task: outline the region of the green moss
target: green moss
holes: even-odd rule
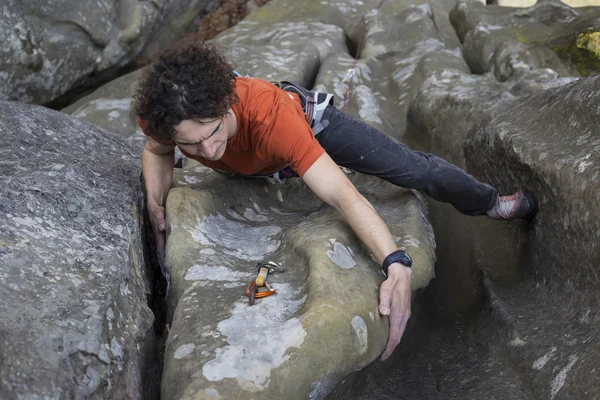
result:
[[[580,33],[577,38],[576,44],[578,48],[584,49],[594,54],[596,58],[600,57],[600,32],[594,32]]]
[[[584,77],[596,72],[600,72],[600,31],[590,29],[549,45],[550,48],[556,52],[561,59],[571,62],[577,70]]]

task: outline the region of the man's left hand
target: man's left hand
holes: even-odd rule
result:
[[[388,267],[388,278],[381,284],[380,291],[380,299],[379,310],[381,315],[388,316],[390,325],[388,342],[384,351],[381,357],[382,361],[388,358],[399,343],[404,332],[411,313],[411,285],[412,269],[399,263],[394,263]]]

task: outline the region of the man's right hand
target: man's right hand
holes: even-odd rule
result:
[[[165,223],[165,208],[157,205],[153,206],[148,205],[148,210],[153,230],[156,243],[156,247],[159,259],[159,263],[162,267],[164,265],[165,257],[165,244],[166,240]]]
[[[158,143],[149,137],[142,155],[142,168],[144,175],[146,189],[147,203],[147,207],[155,238],[159,264],[165,274],[165,243],[166,239],[165,224],[165,210],[164,206],[172,181],[174,157],[174,146],[168,146]]]

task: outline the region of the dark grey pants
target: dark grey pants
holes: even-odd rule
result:
[[[463,170],[434,155],[411,150],[370,125],[360,121],[331,105],[325,111],[323,118],[330,124],[315,137],[333,160],[339,165],[362,173],[376,176],[396,185],[421,191],[438,201],[452,204],[459,212],[470,215],[480,215],[492,208],[499,193],[492,186],[480,182]]]

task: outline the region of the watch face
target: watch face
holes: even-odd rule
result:
[[[412,267],[412,260],[410,256],[406,252],[402,250],[397,250],[388,256],[384,261],[382,267],[383,272],[387,277],[387,270],[390,265],[394,263],[400,263],[408,267]]]
[[[407,266],[411,266],[412,264],[412,260],[410,256],[405,252],[404,251],[400,251],[397,255],[397,261]]]

